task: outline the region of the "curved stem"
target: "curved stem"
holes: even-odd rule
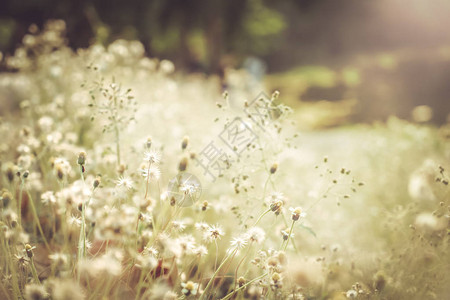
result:
[[[152,162],[150,160],[149,163],[147,171],[147,177],[146,186],[146,190],[144,198],[144,202],[147,198],[149,183],[150,174],[149,174]]]
[[[270,208],[268,209],[263,213],[262,213],[253,226],[256,226],[262,218],[264,216],[272,210]]]
[[[228,260],[229,259],[235,255],[237,251],[237,247],[234,251],[229,253],[225,258],[220,265],[216,270],[213,275],[208,282],[200,298],[200,300],[204,299],[204,298],[207,294],[207,292],[209,288],[213,282],[215,278],[219,272]]]
[[[269,274],[267,273],[265,273],[253,279],[245,284],[234,291],[231,292],[223,298],[219,300],[226,300],[231,298],[234,294],[235,293],[245,288],[249,285],[258,280],[263,278]]]
[[[246,253],[242,258],[240,262],[238,264],[235,271],[235,279],[234,277],[235,281],[234,288],[236,288],[237,278],[238,280],[237,276],[238,274],[238,270],[240,266],[248,255],[250,251],[251,247],[251,244],[250,244]]]
[[[39,231],[40,232],[43,239],[45,245],[48,251],[52,251],[51,250],[45,236],[41,226],[40,224],[39,217],[38,217],[35,205],[30,193],[27,190],[27,194],[29,198],[29,203],[30,203],[35,221],[37,224]]]
[[[22,213],[21,215],[22,201],[22,195],[24,187],[24,180],[22,177],[21,181],[19,193],[18,206],[18,223],[21,228],[21,221]]]
[[[284,243],[284,247],[283,251],[285,251],[289,243],[289,241],[291,238],[292,233],[295,222],[295,220],[293,220],[292,223],[289,233],[288,239],[286,240],[286,244],[283,240],[282,247],[283,249],[283,245]]]
[[[30,264],[33,277],[37,284],[41,284],[40,280],[39,280],[37,272],[35,266],[34,261],[32,256],[30,259]]]

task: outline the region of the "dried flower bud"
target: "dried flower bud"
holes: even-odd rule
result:
[[[189,143],[189,138],[190,137],[187,136],[183,137],[183,138],[181,146],[182,150],[185,150],[187,147]]]
[[[208,201],[204,201],[202,205],[202,211],[206,211],[206,209],[207,209],[209,204]]]
[[[386,285],[387,281],[386,276],[383,271],[380,271],[376,273],[374,277],[374,281],[373,286],[375,290],[379,291],[383,290]]]
[[[101,184],[101,176],[97,176],[94,181],[93,183],[93,187],[96,188]]]
[[[8,207],[12,200],[12,194],[8,191],[7,190],[3,192],[1,197],[3,208],[4,208]]]
[[[147,150],[148,149],[150,149],[152,144],[152,139],[149,137],[148,136],[146,143]]]
[[[126,170],[126,166],[123,164],[121,164],[117,167],[117,171],[119,175],[123,175]]]
[[[186,170],[187,168],[188,163],[188,159],[185,157],[183,157],[180,162],[179,165],[178,169],[179,169],[180,172],[182,172]]]
[[[85,164],[86,160],[86,156],[87,156],[86,152],[82,151],[81,151],[78,156],[78,158],[77,163],[81,166],[83,166]]]
[[[270,169],[270,173],[273,174],[277,171],[278,165],[278,163],[274,163],[271,167]]]
[[[305,217],[306,215],[306,214],[301,207],[298,207],[294,208],[290,208],[292,220],[294,221],[298,221],[300,217]]]
[[[281,278],[281,275],[279,273],[275,272],[272,274],[271,280],[272,279],[274,283],[278,282]]]
[[[17,167],[13,165],[8,165],[7,170],[6,168],[6,172],[5,172],[9,182],[11,183],[14,179],[14,174],[16,171],[16,169]]]
[[[245,278],[241,276],[241,277],[238,278],[237,282],[239,286],[240,287],[241,287],[246,283],[246,279]]]
[[[61,164],[59,164],[55,166],[55,168],[56,174],[59,180],[62,180],[64,177],[64,172],[63,168]]]
[[[28,244],[25,245],[25,250],[28,257],[31,258],[33,257],[33,253],[32,249],[35,248]]]
[[[280,94],[280,93],[277,89],[272,95],[272,100],[274,100],[278,99],[278,98]]]
[[[26,178],[24,179],[28,178],[28,177],[30,173],[27,169],[23,174],[23,176],[22,174],[23,178]]]

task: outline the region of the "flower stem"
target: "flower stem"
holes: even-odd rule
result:
[[[51,250],[45,236],[41,226],[34,202],[32,198],[30,193],[27,190],[27,194],[29,198],[29,203],[30,203],[35,221],[37,224],[39,231],[40,232],[47,250],[51,251]]]
[[[269,274],[267,273],[265,273],[253,279],[237,289],[231,292],[223,298],[220,300],[226,300],[231,298],[234,294],[235,293],[245,288],[249,285],[258,280],[263,278]]]
[[[32,274],[34,279],[37,284],[41,284],[41,283],[38,276],[35,266],[33,257],[30,258],[30,263]]]
[[[207,292],[209,288],[214,281],[215,278],[219,272],[228,260],[229,259],[235,255],[238,249],[236,248],[234,251],[229,253],[225,258],[220,265],[216,270],[208,282],[204,290],[202,296],[201,294],[200,300],[204,299],[205,295],[207,295]]]
[[[283,248],[283,244],[284,244],[284,248],[283,251],[285,251],[289,243],[289,241],[291,238],[291,236],[295,222],[295,220],[293,220],[292,223],[289,233],[289,235],[286,241],[286,244],[284,240],[282,244],[282,248]]]
[[[24,187],[24,180],[22,177],[21,181],[19,194],[18,205],[18,223],[20,227],[21,225],[21,221],[22,213],[21,215],[22,201],[22,195]]]
[[[268,209],[263,213],[261,214],[253,226],[256,226],[262,218],[264,216],[272,210],[270,208]]]

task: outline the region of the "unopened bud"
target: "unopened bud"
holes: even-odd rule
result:
[[[280,93],[277,89],[272,95],[272,100],[275,100],[279,97]]]
[[[94,181],[93,183],[93,187],[96,188],[101,184],[101,176],[97,176]]]
[[[78,158],[77,163],[82,166],[85,164],[86,160],[86,156],[87,156],[86,152],[82,151],[81,151],[78,156]]]
[[[25,250],[28,257],[31,258],[33,257],[33,253],[32,251],[33,247],[31,245],[27,244],[25,246]]]
[[[189,142],[189,138],[190,137],[187,136],[183,137],[183,138],[181,146],[182,150],[185,150],[187,147]]]
[[[274,163],[271,167],[270,169],[270,173],[273,174],[277,171],[278,165],[278,163]]]
[[[178,168],[180,172],[182,172],[186,170],[188,163],[188,159],[185,157],[183,157],[180,162],[179,165],[179,167]]]
[[[246,283],[246,279],[243,277],[239,277],[237,282],[238,282],[239,287],[241,287]]]

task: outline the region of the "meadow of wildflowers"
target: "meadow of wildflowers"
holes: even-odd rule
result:
[[[300,131],[294,110],[282,104],[283,95],[275,91],[264,94],[260,85],[247,83],[245,75],[231,71],[226,78],[228,91],[222,94],[219,78],[178,73],[170,61],[147,57],[140,42],[119,40],[106,47],[96,45],[75,51],[66,46],[64,21],[50,21],[42,29],[32,26],[13,56],[3,58],[2,63],[11,71],[0,74],[1,119],[0,234],[0,299],[446,299],[450,297],[449,217],[450,213],[450,128],[415,124],[395,118],[371,125],[355,125],[323,131]]]

